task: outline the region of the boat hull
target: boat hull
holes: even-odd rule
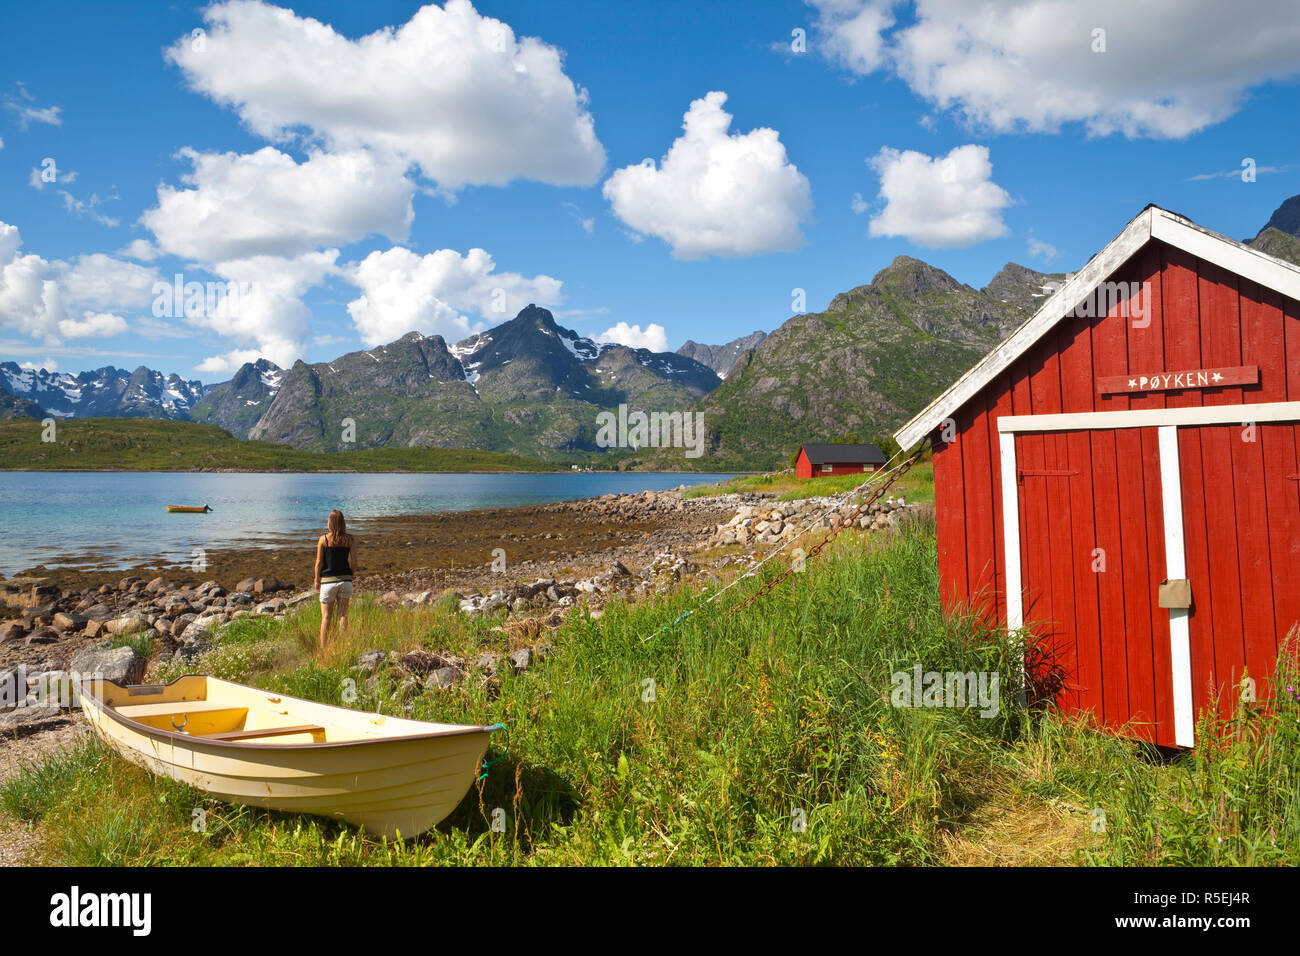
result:
[[[82,709],[97,735],[125,758],[157,774],[188,784],[226,802],[339,819],[389,839],[412,837],[435,826],[452,811],[468,791],[480,769],[492,729],[487,727],[466,727],[447,732],[332,743],[231,744],[148,727],[120,716],[97,697],[82,691]],[[343,709],[277,696],[276,700],[336,711]],[[421,723],[349,711],[351,715],[404,724]],[[310,741],[310,734],[305,734],[289,739]]]

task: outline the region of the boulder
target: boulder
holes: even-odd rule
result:
[[[213,636],[216,629],[220,622],[220,618],[214,615],[205,615],[196,618],[188,623],[179,636],[182,643],[187,644],[201,641],[209,642]]]
[[[533,653],[531,648],[524,648],[513,652],[509,656],[513,672],[519,674],[529,669],[533,663]]]
[[[158,594],[167,590],[167,582],[161,577],[157,577],[146,584],[144,589],[146,593],[153,594]]]
[[[65,633],[71,633],[79,630],[87,623],[88,618],[81,615],[62,612],[57,612],[53,615],[52,626],[56,629]]]
[[[501,659],[501,654],[494,652],[486,652],[475,659],[474,666],[479,669],[484,671],[488,676],[494,676],[497,672],[498,663]]]
[[[23,622],[19,620],[7,620],[0,624],[0,643],[7,643],[13,641],[21,640],[27,634],[27,629]]]
[[[92,676],[110,680],[122,685],[140,683],[143,679],[146,661],[131,647],[105,648],[91,647],[81,651],[73,657],[69,665],[69,669],[84,678]]]
[[[40,627],[25,637],[25,644],[30,645],[52,644],[56,642],[60,639],[60,635],[53,628],[47,627]]]
[[[387,660],[388,656],[388,652],[383,650],[370,650],[359,655],[357,661],[357,666],[364,671],[368,672],[372,672]]]
[[[269,576],[256,579],[251,589],[254,594],[270,594],[285,589],[288,587],[273,576]]]
[[[246,578],[237,583],[234,591],[248,593],[253,591],[258,579],[250,578]]]
[[[434,669],[424,682],[424,690],[429,691],[451,688],[462,677],[462,673],[455,667],[447,666]]]
[[[134,612],[106,622],[104,628],[109,634],[117,636],[129,635],[145,629],[149,626],[147,618],[137,612]]]

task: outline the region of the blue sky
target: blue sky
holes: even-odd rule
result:
[[[1250,19],[1192,0],[1173,17],[1135,14],[1130,3],[1006,0],[982,21],[968,19],[954,0],[689,3],[507,2],[448,3],[473,40],[437,41],[450,22],[425,13],[424,29],[355,41],[411,22],[420,4],[299,2],[283,12],[259,3],[230,5],[52,3],[0,10],[0,236],[0,359],[79,369],[142,365],[218,382],[247,357],[319,361],[417,329],[450,338],[506,319],[535,296],[580,333],[675,349],[687,338],[713,343],[778,326],[793,313],[792,290],[804,289],[809,311],[870,278],[900,253],[924,259],[979,288],[1008,260],[1050,272],[1075,270],[1151,201],[1235,238],[1252,237],[1282,199],[1300,192],[1300,28],[1288,3],[1261,3]],[[245,282],[243,303],[197,315],[155,314],[153,282],[182,272],[186,281]],[[496,20],[510,27],[505,73],[473,43],[497,43]],[[667,161],[689,108],[696,115],[695,137]],[[1246,157],[1257,165],[1254,183],[1238,174]],[[54,159],[55,181],[39,180],[44,159]]]

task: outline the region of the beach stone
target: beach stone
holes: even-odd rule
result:
[[[443,659],[439,656],[420,649],[416,649],[403,654],[400,659],[401,666],[414,673],[422,675],[427,673],[443,664]]]
[[[68,668],[84,678],[94,676],[113,681],[121,685],[140,683],[143,679],[146,661],[131,647],[105,648],[92,648],[84,649],[73,657]]]
[[[47,627],[41,627],[27,635],[24,642],[28,645],[38,645],[55,643],[60,639],[60,635],[53,628]]]
[[[254,594],[270,594],[288,587],[273,576],[257,578],[251,589]]]
[[[47,722],[63,721],[68,719],[58,706],[48,703],[18,707],[0,715],[0,731],[11,731],[18,728],[27,727]]]
[[[157,577],[147,583],[144,589],[146,593],[155,594],[161,593],[167,590],[167,582],[161,577]]]
[[[23,622],[16,620],[8,620],[0,624],[0,643],[7,643],[13,641],[21,640],[27,634],[27,629]]]
[[[102,603],[95,603],[82,612],[90,620],[104,622],[113,618],[116,613],[110,606]]]
[[[462,676],[461,672],[455,667],[446,666],[438,668],[431,672],[424,683],[424,687],[426,691],[446,689],[452,687]]]
[[[257,579],[251,578],[245,578],[236,584],[235,591],[238,592],[252,592],[257,581]]]
[[[385,650],[372,650],[360,654],[357,659],[357,665],[364,671],[371,672],[375,670],[387,660],[388,654]]]
[[[271,599],[257,604],[252,610],[252,614],[265,615],[281,614],[285,609],[287,603],[282,599]]]
[[[173,656],[183,661],[192,661],[200,656],[211,648],[211,643],[204,640],[198,640],[191,643],[183,644],[178,647]]]
[[[533,662],[533,651],[529,648],[525,648],[512,652],[509,656],[514,674],[522,673],[530,668]]]
[[[182,643],[193,643],[199,641],[206,641],[212,636],[221,619],[214,615],[205,615],[190,621],[179,636]]]
[[[316,591],[309,589],[297,593],[284,601],[285,607],[290,608],[299,606],[309,602],[316,597]],[[231,595],[232,599],[236,596]]]
[[[133,613],[105,622],[104,629],[111,635],[119,636],[132,634],[145,629],[149,626],[147,619],[139,613]]]
[[[81,629],[89,619],[81,615],[58,612],[53,615],[52,625],[58,630],[64,632],[73,632]]]

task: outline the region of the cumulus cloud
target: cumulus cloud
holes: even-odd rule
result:
[[[221,355],[207,357],[195,366],[195,371],[220,375],[231,375],[246,363],[253,363],[263,356],[261,352],[255,349],[247,350],[240,350],[236,349]]]
[[[236,369],[243,360],[235,361],[231,356],[252,354],[265,357],[286,368],[306,352],[305,342],[310,331],[310,311],[301,298],[307,291],[338,271],[335,264],[339,254],[337,248],[305,253],[295,257],[257,256],[222,261],[212,265],[212,271],[233,285],[233,290],[219,300],[213,309],[205,309],[185,317],[190,324],[217,332],[244,347],[223,356],[210,357],[199,367],[201,371],[218,371],[213,362],[234,361]]]
[[[25,361],[20,363],[20,368],[33,371],[39,370],[43,370],[47,372],[57,372],[59,369],[59,364],[56,360],[47,357],[40,363]]]
[[[127,331],[128,327],[126,320],[114,314],[87,312],[82,320],[66,319],[59,322],[58,327],[60,335],[70,339],[91,337],[96,338],[109,337]]]
[[[151,287],[158,277],[156,271],[102,254],[85,255],[74,261],[47,260],[37,254],[21,253],[21,237],[17,227],[0,221],[0,328],[36,338],[51,346],[59,345],[62,337],[97,337],[118,334],[126,323],[116,312],[143,308],[152,300]]]
[[[346,278],[363,293],[346,307],[364,344],[372,346],[390,342],[411,331],[441,335],[452,343],[472,333],[467,311],[489,319],[495,324],[511,317],[528,304],[553,305],[562,300],[562,282],[545,275],[528,278],[516,273],[497,273],[492,257],[483,249],[473,248],[464,256],[448,248],[421,256],[398,246],[383,252],[372,252],[365,259],[346,270]]]
[[[186,148],[179,153],[192,164],[192,172],[182,178],[188,189],[159,185],[157,205],[144,213],[140,220],[154,235],[161,251],[205,262],[263,256],[293,257],[326,246],[345,244],[375,233],[403,242],[413,219],[412,198],[415,186],[405,175],[401,161],[381,159],[364,150],[337,154],[314,152],[302,163],[270,146],[250,154],[202,153]]]
[[[922,246],[937,248],[963,247],[1008,234],[1008,229],[1002,219],[1001,210],[1012,202],[1007,192],[991,180],[992,168],[987,147],[969,144],[952,149],[945,157],[932,157],[916,151],[899,151],[886,146],[867,162],[880,178],[879,196],[886,202],[883,210],[869,221],[869,234],[874,237],[902,236]]]
[[[612,343],[624,345],[633,348],[642,348],[657,352],[664,352],[668,351],[665,329],[657,323],[649,323],[643,331],[639,324],[630,325],[621,321],[595,337],[595,341],[602,343]]]
[[[120,256],[141,261],[152,261],[158,257],[159,251],[153,243],[145,239],[135,239],[116,253]]]
[[[1095,136],[1119,132],[1128,137],[1182,138],[1228,118],[1240,108],[1250,88],[1300,74],[1294,52],[1300,45],[1300,24],[1292,0],[1259,0],[1245,17],[1237,7],[1214,0],[1188,0],[1174,4],[1136,4],[1128,0],[1093,0],[1085,5],[1068,0],[999,0],[974,5],[966,0],[917,0],[904,25],[895,25],[896,0],[808,0],[818,10],[822,50],[858,75],[885,68],[901,77],[913,91],[941,109],[956,109],[970,124],[996,131],[1057,131],[1062,124],[1080,122]]]
[[[334,149],[372,148],[419,164],[423,174],[449,190],[472,184],[502,185],[519,177],[560,185],[589,185],[597,179],[606,159],[587,106],[587,94],[564,73],[562,52],[537,38],[517,38],[508,24],[479,14],[468,0],[448,0],[445,7],[425,5],[404,24],[351,40],[317,20],[255,0],[233,0],[206,8],[207,35],[200,44],[184,36],[165,52],[193,89],[236,111],[250,130],[275,142],[307,129]]]
[[[715,90],[692,102],[683,120],[684,133],[672,145],[657,167],[652,159],[615,171],[602,188],[618,217],[634,230],[662,238],[672,246],[675,258],[696,259],[711,255],[743,256],[795,249],[805,242],[799,225],[811,212],[811,191],[808,181],[790,161],[777,131],[762,127],[741,135],[728,132],[733,117],[722,109],[728,95]]]

